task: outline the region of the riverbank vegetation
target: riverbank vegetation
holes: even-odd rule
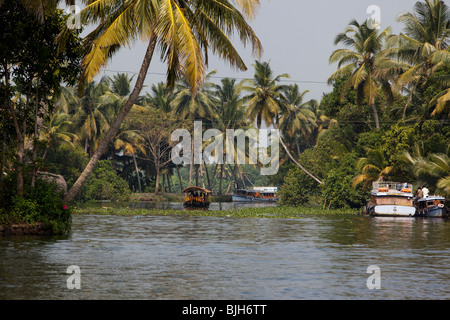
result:
[[[330,216],[353,215],[358,213],[351,209],[347,208],[318,210],[316,206],[304,206],[300,207],[286,206],[254,207],[250,207],[238,209],[226,210],[186,210],[168,209],[164,210],[160,209],[139,209],[126,207],[102,206],[87,206],[80,206],[74,209],[73,214],[79,214],[102,215],[123,215],[132,216],[136,218],[143,216],[170,216],[174,215],[187,216],[201,216],[245,218],[295,218],[301,216],[314,216],[323,215]]]
[[[403,29],[400,34],[392,34],[389,27],[383,30],[372,28],[369,21],[353,21],[335,37],[336,50],[330,53],[329,62],[337,67],[328,80],[333,89],[319,100],[308,99],[308,89],[289,82],[289,74],[274,74],[269,62],[257,60],[253,63],[254,78],[239,81],[227,78],[216,80],[214,71],[207,72],[202,50],[210,48],[239,70],[247,68],[230,42],[219,30],[232,34],[236,31],[244,43],[251,43],[257,58],[263,46],[246,21],[254,16],[260,1],[236,1],[236,7],[230,3],[227,12],[206,2],[182,1],[189,10],[169,10],[180,8],[172,1],[143,10],[138,0],[130,1],[130,8],[140,19],[142,25],[129,24],[130,15],[118,20],[112,19],[125,8],[119,5],[107,12],[95,4],[82,11],[80,23],[96,23],[95,30],[82,38],[80,29],[67,29],[67,14],[57,8],[58,1],[42,1],[44,5],[38,8],[25,1],[0,1],[0,19],[4,26],[0,32],[0,88],[1,100],[0,125],[2,130],[0,195],[2,223],[47,221],[55,224],[55,229],[66,230],[70,220],[69,208],[74,202],[147,200],[168,193],[177,201],[182,200],[181,191],[191,184],[208,188],[217,196],[229,197],[236,188],[250,188],[254,186],[275,186],[280,189],[281,205],[297,207],[291,212],[297,212],[308,203],[315,203],[320,210],[356,211],[367,201],[371,182],[379,179],[407,181],[416,187],[426,184],[431,192],[450,196],[450,108],[450,10],[442,0],[422,0],[398,17]],[[169,138],[175,129],[183,128],[192,132],[194,120],[202,121],[204,129],[259,129],[268,124],[280,130],[280,166],[276,175],[260,175],[261,165],[217,163],[209,164],[175,165],[169,156],[176,143]],[[148,42],[147,52],[138,74],[119,73],[110,77],[94,78],[116,50],[137,38]],[[167,65],[169,79],[146,88],[142,85],[155,49]],[[54,184],[44,177],[56,177]],[[176,22],[169,18],[169,12],[173,12]]]

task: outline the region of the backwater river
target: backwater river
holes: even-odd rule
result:
[[[450,298],[450,220],[444,219],[362,217],[355,215],[301,215],[293,219],[265,218],[244,218],[178,215],[169,216],[101,215],[74,214],[71,234],[65,237],[21,236],[0,238],[0,299],[213,299],[273,299],[280,300],[303,299],[426,299],[441,300]],[[67,281],[74,273],[67,273],[67,267],[78,266],[80,289],[69,289]],[[368,271],[369,266],[375,266],[378,272]],[[379,286],[370,289],[369,282]]]

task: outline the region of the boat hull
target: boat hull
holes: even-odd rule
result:
[[[373,209],[373,215],[378,216],[397,216],[410,217],[414,216],[416,212],[416,208],[413,206],[391,205],[376,205]]]
[[[232,201],[239,202],[275,202],[279,199],[277,198],[265,198],[247,197],[237,195],[233,195],[232,197]]]
[[[434,217],[441,218],[446,217],[446,208],[442,207],[443,208],[437,207],[433,207],[429,208],[424,211],[420,211],[416,214],[419,216],[428,217]]]

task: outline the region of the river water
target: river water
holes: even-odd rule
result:
[[[442,219],[378,218],[355,216],[299,216],[293,219],[173,216],[74,215],[71,235],[64,237],[0,237],[0,299],[224,299],[274,299],[281,300],[304,299],[450,299],[450,221]],[[81,289],[69,289],[67,282],[75,276]],[[68,266],[79,266],[80,274],[67,273]],[[377,266],[368,271],[368,266]]]

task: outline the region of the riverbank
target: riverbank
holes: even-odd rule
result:
[[[227,210],[183,210],[169,209],[165,210],[159,209],[137,209],[126,207],[102,207],[83,206],[74,209],[74,214],[105,215],[133,215],[137,217],[139,216],[152,215],[163,215],[204,216],[227,217],[242,217],[265,218],[295,218],[301,215],[343,215],[356,214],[358,210],[352,209],[345,209],[323,210],[319,206],[303,207],[294,207],[280,206],[264,207],[246,208]]]
[[[185,196],[179,193],[167,193],[159,194],[155,195],[154,193],[132,193],[130,197],[130,201],[157,201],[180,202],[184,202]],[[210,201],[215,202],[232,202],[232,195],[210,195]]]

